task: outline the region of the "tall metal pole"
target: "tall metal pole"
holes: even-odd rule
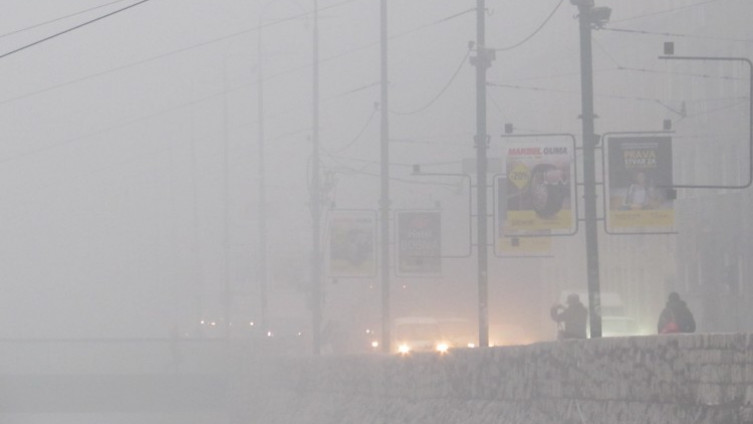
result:
[[[233,296],[231,288],[230,263],[230,148],[228,114],[228,96],[226,91],[223,100],[223,198],[224,204],[223,215],[223,251],[224,255],[223,270],[223,292],[222,297],[224,329],[225,337],[230,337],[231,321],[231,311],[233,300]],[[223,74],[225,91],[227,89],[227,56],[223,63]]]
[[[381,276],[382,298],[382,350],[389,354],[391,341],[390,286],[390,207],[389,164],[390,160],[389,153],[389,135],[388,60],[387,11],[387,0],[381,0],[380,9],[380,33],[381,55],[381,98],[380,102],[381,120],[380,130],[381,152],[381,187],[380,210],[381,236]]]
[[[314,355],[319,355],[321,350],[322,297],[321,276],[321,190],[320,165],[319,122],[319,39],[318,16],[318,0],[314,0],[313,31],[313,121],[312,142],[313,146],[312,161],[312,180],[310,205],[312,216],[312,253],[311,276],[312,338]]]
[[[485,48],[485,0],[477,0],[477,39],[476,43],[477,55],[472,62],[476,67],[476,128],[475,145],[477,156],[477,229],[478,279],[478,303],[479,347],[488,347],[489,343],[488,336],[489,329],[488,318],[488,258],[487,249],[488,245],[487,228],[487,151],[488,147],[486,99],[486,77],[487,69],[491,64],[493,52]]]
[[[260,303],[261,327],[263,334],[267,334],[268,326],[267,283],[267,238],[266,205],[265,162],[265,137],[264,114],[263,60],[263,40],[262,11],[259,11],[258,44],[257,48],[258,52],[257,92],[258,106],[258,182],[259,186],[258,227],[259,246],[258,259],[259,299]]]
[[[602,338],[602,333],[598,242],[595,152],[598,142],[594,128],[593,84],[592,47],[591,35],[593,19],[592,12],[594,8],[592,2],[578,5],[579,11],[581,62],[582,115],[583,141],[584,203],[586,241],[590,331],[590,338]]]

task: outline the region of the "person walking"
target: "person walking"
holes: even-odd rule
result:
[[[551,318],[557,323],[559,328],[558,335],[558,339],[587,339],[587,333],[588,310],[581,302],[578,295],[573,293],[568,296],[566,302],[567,306],[557,304],[553,306],[550,311]]]
[[[692,313],[685,302],[680,297],[678,293],[673,292],[669,294],[665,307],[660,315],[657,326],[657,331],[659,334],[678,333],[693,333],[697,327]]]

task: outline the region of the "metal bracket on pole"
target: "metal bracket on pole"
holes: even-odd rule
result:
[[[742,185],[702,185],[680,184],[673,184],[670,188],[713,189],[745,189],[753,185],[753,63],[750,59],[742,57],[718,57],[696,56],[675,56],[671,55],[674,51],[672,43],[665,43],[664,50],[667,55],[657,57],[662,60],[701,61],[734,62],[742,62],[748,65],[750,74],[749,93],[749,165],[749,170],[748,181]]]

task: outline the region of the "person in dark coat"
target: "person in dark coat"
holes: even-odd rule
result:
[[[558,339],[587,339],[587,333],[588,310],[581,302],[577,294],[570,294],[567,299],[567,306],[557,304],[552,307],[550,311],[551,318],[558,323],[559,329]]]
[[[659,318],[657,326],[657,330],[659,334],[674,333],[693,333],[697,327],[692,313],[689,309],[685,301],[681,299],[678,293],[673,292],[669,294],[666,305]]]

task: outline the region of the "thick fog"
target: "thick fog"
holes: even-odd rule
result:
[[[33,43],[136,2],[8,0],[0,17],[0,54],[26,47],[0,60],[0,233],[2,281],[0,338],[84,338],[232,336],[266,320],[270,331],[311,333],[312,177],[314,3],[307,0],[152,0],[29,47]],[[476,241],[474,189],[461,177],[412,176],[414,163],[425,173],[472,173],[476,127],[474,48],[476,33],[475,1],[389,1],[390,210],[442,210],[442,255],[467,257],[442,259],[441,275],[391,276],[391,315],[457,318],[476,326],[478,313]],[[749,70],[739,63],[659,61],[664,41],[674,41],[676,56],[751,56],[750,1],[638,0],[627,2],[601,0],[597,5],[612,8],[610,22],[593,34],[596,134],[663,130],[665,119],[672,122],[674,182],[693,185],[745,185],[749,170]],[[359,278],[331,277],[326,260],[330,219],[339,209],[377,212],[380,205],[380,89],[379,0],[321,0],[319,6],[319,127],[322,212],[322,323],[350,336],[343,350],[368,350],[366,330],[381,330],[381,279],[376,275]],[[601,290],[621,295],[625,313],[651,332],[668,292],[680,291],[700,316],[699,328],[709,331],[748,330],[753,323],[736,303],[752,295],[741,282],[748,280],[749,190],[678,189],[672,234],[610,235],[599,225]],[[564,0],[488,0],[486,46],[498,50],[487,75],[489,156],[503,165],[505,125],[512,124],[513,134],[570,133],[581,143],[580,48],[576,7]],[[566,290],[587,290],[583,225],[574,236],[553,237],[543,257],[509,258],[489,249],[489,314],[492,331],[518,335],[512,343],[554,339],[555,331],[547,310]],[[262,279],[261,249],[266,249],[266,278]],[[264,244],[258,220],[266,220]],[[261,177],[260,142],[265,153]],[[260,205],[262,183],[267,201]],[[600,159],[596,178],[602,182]]]

